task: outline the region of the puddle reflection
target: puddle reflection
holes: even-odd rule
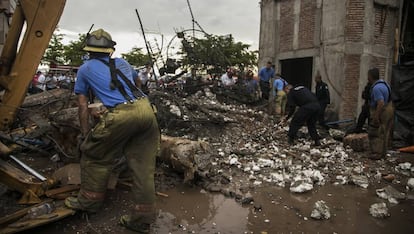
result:
[[[200,189],[181,188],[165,192],[170,196],[167,198],[162,198],[157,201],[160,216],[157,221],[156,228],[159,233],[180,233],[180,231],[190,234],[192,230],[196,233],[202,233],[203,230],[210,233],[218,232],[225,233],[242,233],[247,230],[249,209],[241,206],[233,199],[227,198],[220,194],[212,194],[201,192]],[[174,227],[173,230],[167,230],[168,228]]]

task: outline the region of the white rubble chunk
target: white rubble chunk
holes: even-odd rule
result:
[[[321,220],[324,219],[326,220],[330,218],[331,217],[330,210],[325,201],[321,200],[315,202],[313,211],[311,213],[311,217],[315,219]]]
[[[336,180],[338,180],[338,184],[339,183],[343,185],[348,183],[348,177],[342,175],[338,175],[337,177],[336,175]]]
[[[411,168],[411,163],[410,162],[406,162],[405,163],[401,163],[397,166],[401,169],[404,170],[410,170]]]
[[[323,184],[325,180],[322,174],[319,170],[315,170],[307,169],[308,170],[303,170],[302,173],[305,177],[309,178],[314,182],[318,182],[319,184]]]
[[[405,193],[402,193],[397,190],[391,186],[389,185],[381,189],[377,189],[376,192],[377,196],[383,199],[385,199],[394,204],[398,204],[398,200],[401,200],[406,198],[406,197]]]
[[[229,160],[229,164],[231,165],[235,165],[239,164],[238,159],[239,158],[233,157]]]
[[[374,217],[377,218],[385,218],[390,216],[386,203],[382,202],[383,203],[376,203],[371,205],[369,209],[370,214]]]
[[[257,165],[255,165],[252,167],[252,171],[256,172],[260,171],[260,167]]]
[[[269,159],[259,158],[257,162],[257,164],[261,167],[268,167],[273,168],[275,164],[274,161]]]
[[[366,189],[368,187],[369,183],[368,178],[366,176],[362,175],[352,175],[351,177],[351,181],[355,184],[361,187]]]
[[[283,174],[277,173],[271,173],[270,175],[273,182],[276,183],[277,186],[281,187],[285,187],[286,183],[285,182],[285,176]]]
[[[363,171],[365,167],[363,165],[359,165],[355,167],[354,167],[353,171],[358,174],[361,174]]]
[[[326,158],[332,155],[331,154],[330,152],[323,152],[321,155],[321,156]]]
[[[258,186],[262,184],[262,181],[256,180],[253,182],[253,185]]]
[[[182,114],[180,108],[178,106],[174,105],[170,105],[170,112],[175,115],[179,117],[181,117]]]
[[[303,193],[309,191],[313,189],[313,184],[311,180],[309,179],[300,179],[292,182],[290,186],[290,191],[296,193]]]
[[[310,150],[310,155],[314,156],[318,156],[321,155],[321,151],[318,149],[313,148],[311,149]]]
[[[414,178],[409,178],[407,182],[407,186],[411,189],[414,189]]]

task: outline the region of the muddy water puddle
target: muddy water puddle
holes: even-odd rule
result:
[[[413,233],[414,213],[414,202],[410,199],[396,205],[392,205],[375,196],[375,188],[365,189],[350,185],[344,186],[325,185],[305,194],[293,194],[286,189],[274,187],[261,188],[252,193],[255,200],[254,204],[242,206],[233,199],[225,197],[221,194],[204,193],[201,189],[181,187],[165,192],[170,196],[167,198],[161,198],[157,201],[160,214],[155,226],[156,233]],[[330,208],[331,218],[327,220],[315,220],[310,217],[314,203],[319,200],[324,200]],[[387,203],[391,217],[384,219],[373,218],[369,213],[369,208],[371,204],[384,201]]]

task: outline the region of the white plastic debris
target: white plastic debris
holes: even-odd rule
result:
[[[390,216],[386,203],[382,202],[383,203],[376,203],[371,205],[369,209],[370,214],[374,217],[377,218],[385,218]]]
[[[312,218],[320,220],[325,219],[327,220],[328,219],[331,217],[330,210],[325,201],[321,200],[315,202],[313,211],[311,212],[311,216]]]

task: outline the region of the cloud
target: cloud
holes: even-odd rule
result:
[[[135,9],[137,9],[143,23],[149,42],[155,38],[161,43],[159,34],[164,34],[164,44],[168,43],[175,34],[175,31],[185,29],[191,29],[193,25],[190,12],[186,0],[156,0],[148,1],[126,0],[120,0],[116,1],[112,0],[67,0],[63,14],[58,24],[62,33],[67,35],[65,41],[76,40],[79,33],[86,33],[94,23],[94,29],[103,28],[109,32],[117,43],[117,54],[126,53],[135,46],[144,48],[145,44],[142,36],[138,18]],[[232,34],[236,41],[241,41],[250,45],[253,50],[258,48],[260,8],[258,0],[192,0],[190,3],[195,19],[206,32],[211,34],[220,35]],[[198,29],[197,25],[194,26]]]

